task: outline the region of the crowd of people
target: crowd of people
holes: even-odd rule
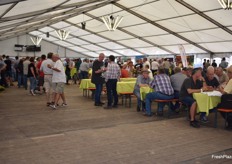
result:
[[[17,79],[19,88],[23,86],[26,90],[28,89],[27,82],[29,78],[30,87],[29,91],[32,96],[36,95],[35,90],[38,90],[37,94],[41,94],[46,93],[47,106],[49,106],[55,109],[59,106],[59,100],[62,99],[62,107],[67,105],[64,93],[64,85],[69,85],[71,80],[76,83],[80,84],[82,79],[90,78],[92,83],[96,86],[94,101],[94,106],[103,106],[104,103],[101,100],[101,95],[104,83],[107,91],[107,103],[104,107],[105,109],[118,108],[117,82],[122,78],[137,78],[133,93],[137,98],[137,111],[143,111],[145,116],[149,117],[153,115],[151,108],[151,104],[153,100],[160,100],[179,99],[179,102],[170,105],[172,110],[178,112],[180,106],[180,102],[188,107],[190,112],[190,126],[197,128],[201,126],[195,117],[197,107],[197,103],[192,94],[207,91],[217,90],[224,94],[232,94],[232,66],[229,66],[224,57],[218,67],[214,59],[212,63],[208,60],[204,60],[203,68],[183,67],[175,66],[173,61],[169,61],[169,59],[155,59],[149,60],[148,58],[138,59],[135,64],[130,58],[123,62],[120,57],[116,60],[115,56],[111,55],[105,59],[105,55],[103,53],[99,54],[98,59],[94,60],[84,59],[83,61],[80,59],[75,59],[71,60],[67,57],[63,63],[57,54],[49,53],[47,55],[43,55],[35,60],[34,57],[27,57],[20,59],[16,56],[15,60],[11,60],[7,55],[0,56],[0,68],[1,74],[0,85],[7,87],[13,85],[13,81]],[[140,95],[140,87],[147,87],[154,89],[154,91],[146,95],[145,100],[142,101]],[[162,116],[165,103],[158,102],[157,116]],[[202,112],[200,114],[200,121],[204,123],[208,121],[206,113]],[[229,114],[228,121],[228,127],[232,128],[232,116]],[[75,74],[70,73],[75,68]],[[221,113],[224,118],[226,113]]]

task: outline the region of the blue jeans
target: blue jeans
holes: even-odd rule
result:
[[[112,106],[113,101],[114,98],[114,104],[113,104],[115,107],[118,103],[118,95],[116,90],[117,86],[117,79],[109,79],[106,83],[107,92],[108,106]]]
[[[100,99],[103,86],[103,84],[95,84],[96,88],[95,95],[95,104],[100,104],[101,100]]]
[[[36,87],[36,78],[32,77],[29,77],[30,83],[30,90],[32,91],[33,90],[34,91]]]
[[[174,110],[178,109],[180,106],[179,102],[176,102],[174,106],[172,102],[171,105],[171,109]],[[174,97],[175,99],[179,99],[179,92],[178,91],[174,91]]]
[[[28,86],[27,85],[28,78],[27,75],[23,75],[23,81],[24,87],[27,91]]]
[[[18,87],[19,87],[24,84],[23,81],[23,75],[18,73],[17,77],[18,75]]]
[[[174,97],[174,95],[165,95],[159,92],[151,92],[153,93],[148,93],[146,96],[145,100],[146,106],[146,113],[147,115],[151,115],[151,102],[156,99],[166,100],[173,99]],[[162,112],[163,110],[164,105],[165,107],[165,103],[158,103],[158,112]]]

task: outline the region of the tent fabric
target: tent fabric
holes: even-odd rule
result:
[[[0,41],[26,34],[33,36],[38,36],[49,42],[63,46],[87,56],[97,57],[100,52],[104,52],[108,55],[112,54],[116,56],[167,55],[167,56],[180,54],[178,45],[182,44],[187,54],[195,54],[202,55],[202,54],[219,56],[225,54],[231,54],[232,50],[232,21],[232,10],[223,10],[217,0],[127,0],[41,0],[37,1],[33,0],[18,0],[9,2],[5,1],[0,4]],[[123,19],[116,31],[108,31],[101,19],[102,16],[106,16],[112,14],[115,16],[123,16]],[[59,29],[70,31],[69,37],[64,41],[60,40],[54,31]],[[81,22],[86,22],[86,29],[82,29]],[[47,37],[46,33],[49,33],[49,37]]]

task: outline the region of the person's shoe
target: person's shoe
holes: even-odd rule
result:
[[[96,103],[93,105],[98,106],[102,106],[103,104]]]
[[[32,89],[30,92],[32,96],[35,96],[36,95]]]
[[[105,103],[104,102],[100,102],[99,104],[104,105]]]
[[[156,113],[157,116],[162,117],[163,116],[163,112],[159,111]]]
[[[200,128],[200,126],[198,122],[199,121],[193,120],[195,121],[190,121],[190,126],[194,127],[195,128]]]
[[[105,106],[104,109],[112,109],[112,107],[110,106]]]
[[[112,108],[118,108],[118,105],[113,105]]]
[[[46,106],[49,106],[53,103],[48,102],[47,102]]]
[[[203,123],[208,123],[209,122],[206,116],[204,116],[200,118],[200,121]]]
[[[150,114],[144,113],[143,116],[147,117],[151,117],[155,114],[152,113]]]
[[[51,108],[56,109],[56,105],[50,105]]]
[[[137,106],[137,112],[140,112],[140,108],[141,107]]]
[[[67,103],[61,103],[63,104],[60,106],[65,107],[67,106]]]

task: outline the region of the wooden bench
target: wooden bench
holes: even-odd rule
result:
[[[131,98],[133,94],[134,93],[128,92],[122,92],[124,93],[119,93],[122,97],[122,105],[124,105],[124,99],[125,101],[125,107],[127,104],[127,100],[129,100],[129,107],[131,107]]]
[[[224,112],[225,114],[225,129],[227,126],[227,121],[229,112],[230,113],[232,113],[232,109],[228,109],[218,108],[215,113],[215,121],[214,125],[216,129],[217,127],[217,113],[220,112]]]
[[[156,99],[153,101],[158,103],[157,106],[157,111],[159,107],[159,103],[167,103],[168,105],[168,118],[169,118],[172,111],[171,108],[171,103],[173,102],[177,102],[180,100],[178,99],[172,99],[166,100]]]

